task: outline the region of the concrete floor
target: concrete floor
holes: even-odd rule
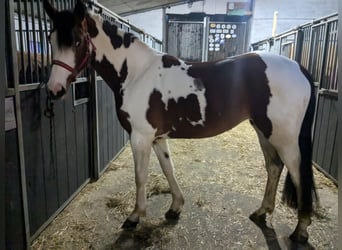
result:
[[[286,171],[283,172],[278,191],[275,213],[268,219],[267,226],[260,228],[248,219],[249,215],[261,205],[266,179],[263,159],[254,130],[245,122],[236,128],[217,137],[199,140],[179,140],[169,141],[178,180],[185,196],[185,205],[178,224],[168,224],[164,218],[164,213],[168,210],[171,198],[167,184],[159,167],[157,160],[153,153],[150,161],[148,190],[148,205],[147,216],[143,218],[135,231],[124,231],[120,228],[126,217],[133,210],[135,191],[133,161],[129,145],[118,158],[111,163],[108,169],[98,181],[87,185],[62,213],[50,224],[32,244],[32,249],[315,249],[337,249],[337,188],[332,182],[315,170],[316,185],[322,203],[309,229],[309,243],[304,245],[293,245],[288,238],[296,226],[296,212],[280,203],[280,198]]]

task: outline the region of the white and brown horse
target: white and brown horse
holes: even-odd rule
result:
[[[287,167],[288,173],[285,184],[283,199],[287,204],[298,209],[298,224],[290,239],[300,242],[306,242],[308,238],[307,228],[311,222],[311,216],[316,195],[311,162],[312,156],[311,130],[314,114],[315,100],[312,81],[306,70],[295,62],[284,57],[263,53],[250,53],[216,62],[196,63],[188,63],[174,57],[151,49],[131,34],[120,31],[118,27],[104,20],[98,15],[87,13],[84,3],[78,2],[73,11],[57,11],[45,0],[44,8],[53,22],[50,38],[53,54],[53,63],[48,88],[56,98],[63,96],[74,79],[83,68],[90,64],[112,89],[115,96],[117,116],[122,126],[129,134],[134,158],[136,187],[136,206],[123,225],[124,228],[134,228],[146,211],[146,191],[147,171],[151,149],[155,151],[163,171],[169,183],[172,195],[172,205],[165,215],[168,220],[178,219],[184,202],[183,195],[174,175],[172,162],[167,142],[168,138],[200,138],[214,136],[232,128],[244,120],[249,119],[257,133],[265,159],[268,176],[265,194],[260,208],[251,215],[253,221],[264,221],[267,213],[274,211],[276,191],[283,165]]]

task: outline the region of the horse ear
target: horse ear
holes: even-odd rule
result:
[[[47,1],[49,0],[43,0],[43,5],[45,10],[47,14],[50,18],[52,20],[54,20],[56,15],[58,11]]]
[[[84,20],[86,12],[86,7],[83,3],[82,1],[78,0],[75,6],[74,10],[74,14],[77,19],[77,21],[82,22]]]

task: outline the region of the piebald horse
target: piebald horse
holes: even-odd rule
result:
[[[71,83],[83,68],[89,65],[102,77],[112,90],[115,96],[117,116],[124,129],[129,133],[135,168],[136,196],[135,208],[123,224],[124,229],[134,229],[146,211],[146,191],[147,171],[151,149],[155,151],[172,193],[172,203],[165,216],[169,221],[178,219],[184,203],[183,195],[175,177],[167,139],[172,138],[201,138],[214,136],[232,128],[244,120],[249,119],[258,136],[265,160],[268,177],[265,193],[260,207],[249,217],[255,221],[265,221],[266,214],[274,211],[276,191],[284,164],[288,170],[282,199],[290,206],[298,209],[298,223],[295,230],[290,237],[293,241],[306,242],[308,238],[307,228],[310,224],[316,195],[312,166],[312,148],[311,133],[314,113],[315,101],[313,82],[307,71],[296,62],[283,57],[265,53],[249,53],[215,62],[193,63],[185,62],[175,57],[153,50],[130,33],[124,33],[115,25],[103,20],[98,14],[88,13],[85,5],[79,0],[73,10],[57,11],[48,1],[44,0],[44,8],[54,24],[49,38],[53,53],[52,69],[47,85],[51,95],[57,99],[65,95]]]

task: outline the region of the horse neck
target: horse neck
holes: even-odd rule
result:
[[[128,72],[127,77],[124,83],[128,83],[134,79],[137,79],[142,72],[145,72],[146,69],[155,59],[157,52],[148,47],[148,46],[137,38],[130,42],[129,46],[125,46],[124,41],[119,47],[115,47],[111,39],[113,40],[113,35],[117,35],[124,39],[125,33],[119,30],[118,30],[116,34],[111,35],[111,37],[106,33],[103,28],[103,24],[102,20],[98,17],[91,17],[95,20],[98,33],[95,37],[91,38],[94,45],[96,49],[95,61],[100,62],[104,60],[108,60],[110,64],[112,64],[116,72],[120,72],[122,68],[125,63],[127,64]],[[103,72],[95,67],[95,69],[101,77]]]

